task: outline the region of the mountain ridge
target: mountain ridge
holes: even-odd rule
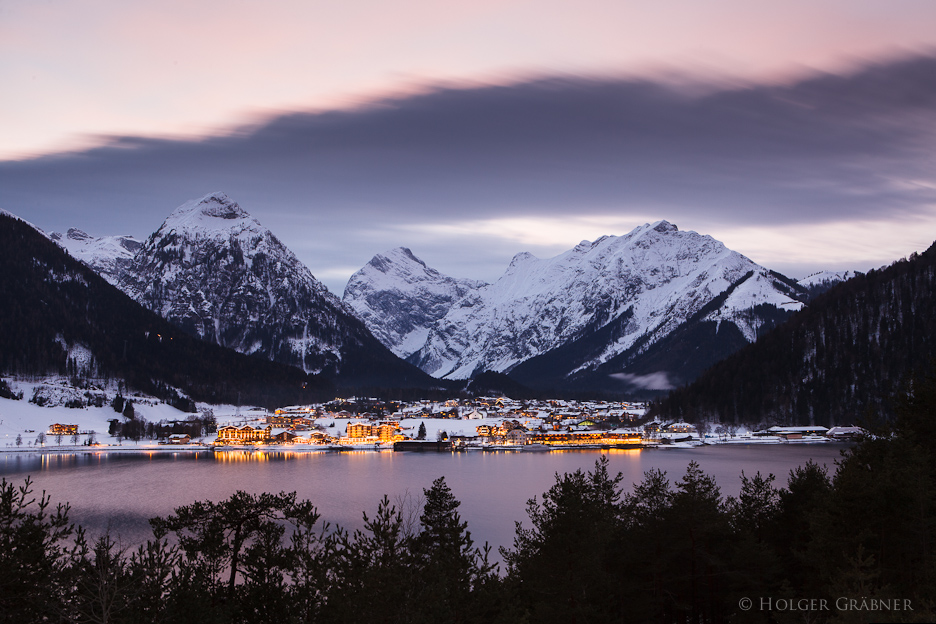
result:
[[[401,334],[382,331],[383,324],[399,321],[388,320],[387,309],[406,311],[417,297],[404,277],[425,264],[410,252],[408,257],[392,255],[398,262],[396,274],[383,255],[380,276],[375,275],[371,262],[350,278],[343,298],[376,334],[383,337],[390,348],[429,373],[441,378],[464,379],[486,370],[510,373],[521,368],[520,382],[530,385],[537,375],[522,375],[524,363],[560,348],[593,337],[598,330],[616,325],[617,330],[607,332],[608,343],[579,349],[590,354],[562,372],[562,378],[598,368],[638,345],[658,342],[733,284],[734,293],[709,319],[717,325],[723,322],[733,323],[747,340],[753,339],[764,319],[744,312],[761,305],[799,309],[804,292],[796,282],[760,266],[711,237],[679,230],[673,223],[663,220],[641,226],[622,236],[603,236],[593,241],[584,241],[560,255],[543,260],[525,251],[515,255],[499,280],[470,289],[458,300],[447,299],[444,315],[406,320],[411,329],[406,341],[392,342]],[[425,343],[416,351],[412,337],[425,334]],[[750,273],[752,278],[739,285],[740,278]],[[388,298],[394,301],[392,306],[383,305]]]

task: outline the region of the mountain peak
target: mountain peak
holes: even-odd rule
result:
[[[66,235],[68,239],[78,241],[88,241],[92,239],[90,235],[83,231],[77,228],[68,228]]]
[[[374,256],[368,264],[383,273],[386,273],[393,270],[397,270],[398,264],[401,262],[405,264],[414,263],[426,269],[427,265],[422,260],[415,256],[409,248],[401,246]]]
[[[250,216],[239,205],[222,192],[216,192],[207,195],[197,201],[196,206],[202,215],[224,219],[232,219],[246,217]]]
[[[510,268],[512,268],[528,262],[537,260],[536,256],[529,252],[525,251],[516,254],[512,259],[509,265]]]
[[[677,226],[665,220],[661,220],[652,224],[651,226],[653,230],[660,233],[673,232],[677,232],[679,231]]]
[[[175,228],[187,228],[191,227],[210,230],[227,230],[240,225],[245,225],[251,229],[261,228],[260,223],[223,192],[214,192],[196,200],[192,200],[178,207],[167,217],[165,224]]]

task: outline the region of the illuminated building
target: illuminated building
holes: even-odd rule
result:
[[[360,438],[366,438],[372,436],[372,427],[370,424],[357,422],[353,423],[349,422],[346,427],[347,437],[355,439]]]
[[[78,434],[78,425],[64,424],[57,424],[59,423],[50,425],[48,433],[50,435],[73,435]]]
[[[346,429],[347,437],[356,441],[371,441],[371,439],[381,442],[392,442],[399,428],[399,421],[383,421],[374,425],[366,423],[348,423]]]
[[[232,444],[261,443],[270,441],[272,427],[268,426],[264,428],[255,428],[248,425],[241,426],[243,427],[229,426],[222,427],[218,429],[217,444]]]

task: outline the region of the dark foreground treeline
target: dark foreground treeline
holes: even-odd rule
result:
[[[693,462],[675,483],[653,469],[626,495],[603,457],[592,472],[557,475],[553,488],[528,504],[528,522],[518,526],[513,546],[502,551],[506,569],[498,572],[475,546],[457,511],[459,504],[441,477],[426,491],[424,506],[411,515],[383,499],[374,515],[365,515],[364,530],[352,533],[323,526],[313,505],[290,494],[237,494],[220,503],[202,502],[177,509],[173,516],[151,520],[154,538],[134,551],[120,551],[107,535],[93,541],[68,522],[67,507],[52,508],[45,499],[4,481],[0,495],[0,621],[11,622],[448,622],[801,622],[932,621],[936,616],[936,464],[931,425],[936,409],[936,380],[916,383],[898,408],[899,418],[885,435],[865,440],[844,455],[833,475],[810,463],[791,472],[784,488],[771,476],[743,475],[740,497],[723,499],[715,482]]]

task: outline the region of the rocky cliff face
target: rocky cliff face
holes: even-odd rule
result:
[[[345,289],[343,299],[365,323],[379,340],[400,357],[406,358],[423,347],[431,327],[447,315],[455,303],[474,291],[488,285],[483,282],[449,277],[428,266],[404,246],[375,256],[368,264],[352,276]]]
[[[624,236],[605,236],[593,242],[585,241],[559,256],[543,260],[526,253],[517,254],[501,279],[490,285],[463,283],[462,295],[454,285],[460,282],[434,272],[409,253],[395,251],[377,257],[350,281],[344,299],[386,344],[433,376],[463,380],[482,370],[505,371],[564,346],[590,341],[587,348],[577,349],[575,357],[564,358],[565,375],[592,370],[634,349],[646,350],[691,319],[700,321],[699,313],[716,326],[726,322],[736,327],[745,338],[753,340],[764,318],[751,312],[762,305],[789,312],[800,308],[801,289],[793,282],[773,273],[707,235],[679,231],[675,225],[662,221],[641,226]],[[432,275],[431,297],[415,274]],[[423,313],[423,302],[433,302],[432,313]]]

